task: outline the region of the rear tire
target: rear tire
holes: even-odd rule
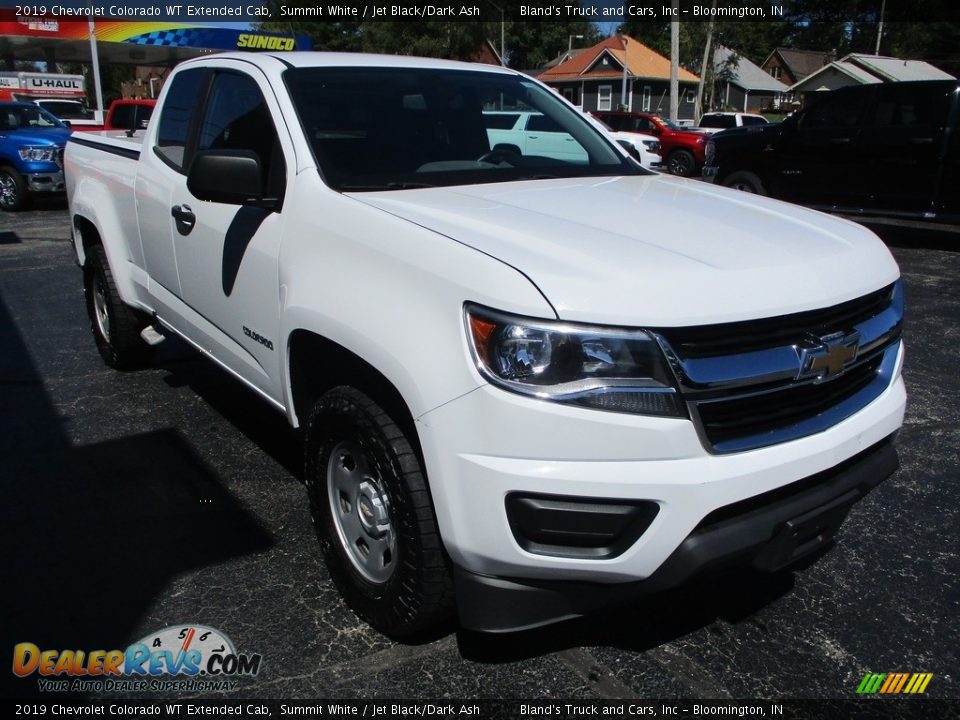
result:
[[[384,634],[396,638],[408,638],[435,627],[451,615],[453,594],[450,568],[442,544],[425,475],[413,441],[381,407],[356,388],[341,386],[326,392],[312,408],[306,430],[306,482],[315,530],[330,575],[348,605],[359,617]]]
[[[136,312],[121,300],[102,245],[93,245],[87,249],[84,270],[84,285],[87,309],[97,349],[106,364],[114,369],[127,370],[143,366],[149,360],[151,348],[139,337],[146,323]]]
[[[768,195],[767,194],[759,177],[754,173],[747,171],[738,171],[730,174],[722,183],[726,187],[764,196]]]
[[[28,197],[26,183],[18,171],[8,166],[2,166],[0,170],[0,209],[11,212],[23,209],[26,205]]]

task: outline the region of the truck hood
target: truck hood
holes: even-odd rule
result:
[[[869,231],[857,224],[792,205],[702,183],[664,176],[631,176],[627,177],[558,179],[366,193],[351,193],[351,197],[474,248],[516,268],[537,286],[561,319],[596,323],[659,327],[718,323],[779,315],[833,305],[878,289],[898,278],[899,271],[887,248]]]
[[[63,147],[66,143],[71,133],[71,129],[50,127],[45,129],[21,129],[4,131],[0,133],[9,144],[19,146],[44,146],[51,145]]]

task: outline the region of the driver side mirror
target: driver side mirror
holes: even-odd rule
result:
[[[192,162],[187,178],[187,189],[196,197],[201,200],[237,205],[247,205],[273,209],[276,200],[264,198],[263,178],[259,158],[256,153],[248,150],[208,150],[198,152]]]

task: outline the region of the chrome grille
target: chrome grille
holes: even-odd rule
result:
[[[657,331],[658,338],[676,374],[682,395],[707,449],[715,453],[746,451],[794,439],[821,431],[853,415],[879,396],[892,380],[898,355],[903,311],[903,283],[899,282],[863,297],[825,309],[757,321]],[[809,372],[810,349],[829,354],[837,344],[838,335],[857,345],[855,354],[845,348],[836,361],[825,357],[821,374]]]

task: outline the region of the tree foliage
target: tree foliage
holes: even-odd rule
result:
[[[713,44],[723,44],[755,63],[760,65],[775,47],[783,47],[836,52],[838,58],[850,52],[874,53],[880,16],[880,0],[782,0],[788,14],[782,19],[761,21],[719,21],[714,24]],[[501,24],[499,20],[401,22],[348,20],[328,21],[271,21],[260,24],[263,30],[310,35],[317,50],[377,52],[471,60],[486,40],[500,50]],[[942,0],[887,0],[880,54],[928,61],[953,74],[960,74],[960,24],[935,19],[950,16],[923,9]],[[573,47],[585,47],[602,39],[601,27],[585,20],[548,19],[517,20],[508,1],[490,2],[486,17],[496,16],[496,8],[505,7],[504,38],[507,65],[520,69],[537,69],[566,50],[573,35]],[[669,58],[671,24],[665,20],[631,19],[617,28]],[[695,73],[699,73],[708,26],[707,22],[680,22],[680,64]],[[526,6],[555,5],[554,0],[526,0]],[[275,8],[287,0],[269,0]]]

